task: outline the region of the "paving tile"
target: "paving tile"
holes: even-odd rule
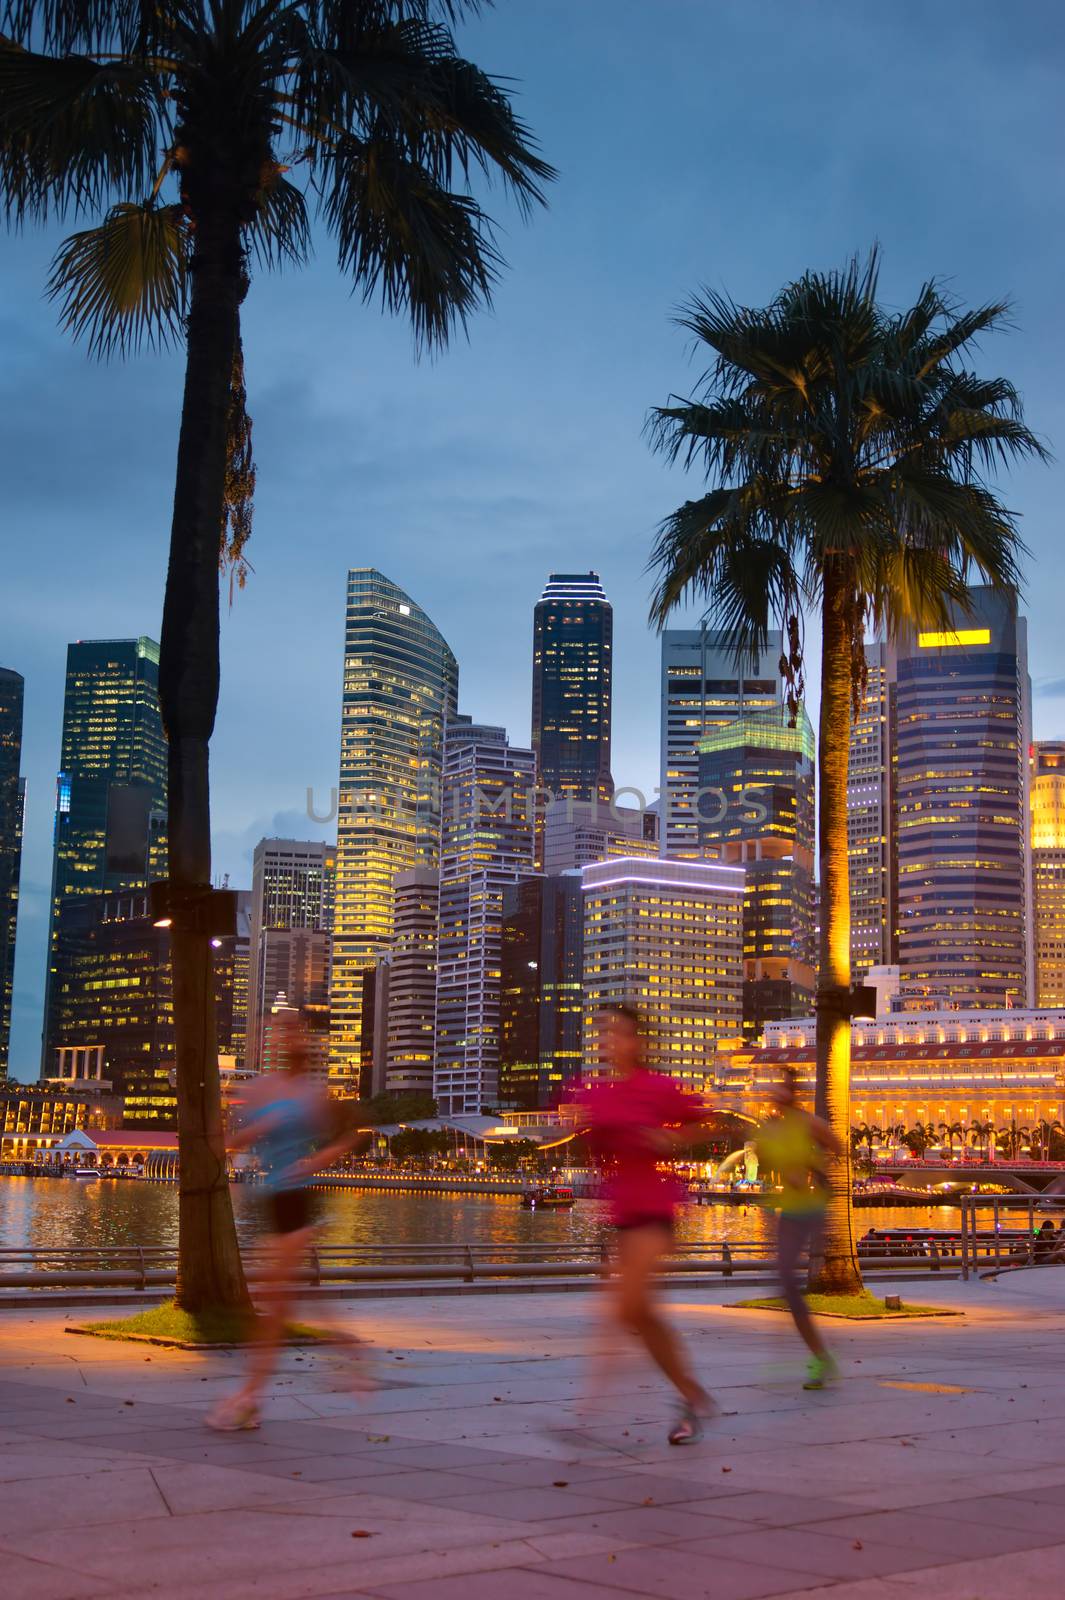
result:
[[[619,1600],[620,1589],[603,1584],[570,1580],[555,1572],[516,1569],[507,1571],[504,1578],[493,1573],[441,1580],[437,1579],[414,1583],[403,1583],[372,1588],[371,1593],[385,1600],[498,1600],[502,1589],[508,1600]]]
[[[929,1561],[927,1552],[908,1546],[891,1545],[866,1539],[853,1539],[820,1533],[808,1527],[783,1529],[759,1527],[740,1534],[735,1533],[692,1541],[677,1547],[705,1555],[714,1567],[719,1557],[778,1567],[788,1573],[847,1578],[887,1575],[916,1568],[927,1568]]]
[[[753,1562],[710,1558],[701,1552],[654,1547],[621,1550],[615,1556],[587,1556],[546,1564],[541,1570],[546,1579],[558,1575],[664,1600],[756,1600],[785,1593],[794,1586],[793,1576],[782,1570]],[[814,1574],[825,1579],[829,1574]]]
[[[958,1521],[933,1513],[922,1513],[906,1510],[846,1517],[815,1524],[817,1531],[846,1538],[905,1544],[928,1553],[930,1566],[933,1558],[942,1563],[987,1555],[997,1555],[1051,1544],[1060,1539],[1061,1530],[1053,1526],[1054,1518],[1049,1518],[1042,1534],[1001,1526]]]
[[[113,1593],[113,1586],[104,1579],[94,1579],[68,1568],[13,1554],[0,1546],[0,1572],[5,1594],[18,1600],[89,1600],[93,1597]]]
[[[457,1511],[462,1510],[524,1522],[538,1522],[544,1519],[615,1510],[618,1503],[583,1493],[574,1494],[571,1490],[527,1488],[493,1490],[486,1488],[485,1492],[446,1497],[435,1503]]]
[[[169,1509],[147,1467],[133,1470],[66,1476],[52,1489],[43,1493],[39,1480],[6,1483],[0,1496],[0,1540],[12,1535],[22,1537],[40,1530],[71,1529],[110,1517],[136,1519],[170,1516]],[[71,1534],[71,1544],[76,1546],[77,1538]]]
[[[785,1492],[755,1490],[739,1495],[728,1494],[688,1504],[686,1510],[699,1513],[711,1512],[723,1518],[776,1526],[788,1526],[820,1521],[846,1514],[849,1509],[842,1500],[826,1499]]]

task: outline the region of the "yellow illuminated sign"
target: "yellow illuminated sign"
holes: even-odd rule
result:
[[[955,632],[923,632],[918,635],[918,648],[952,648],[990,643],[990,629],[967,629]]]

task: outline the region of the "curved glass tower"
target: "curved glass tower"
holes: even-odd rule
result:
[[[337,1089],[354,1091],[359,1076],[363,974],[391,942],[395,877],[417,866],[436,866],[439,851],[441,758],[445,720],[456,711],[458,670],[454,655],[431,619],[405,592],[374,568],[355,568],[348,576],[339,786],[331,1011],[330,1080]]]

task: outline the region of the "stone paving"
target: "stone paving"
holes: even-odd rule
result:
[[[338,1356],[319,1349],[287,1352],[259,1432],[219,1437],[204,1429],[204,1412],[234,1381],[241,1359],[92,1341],[63,1332],[74,1314],[56,1309],[0,1312],[0,1591],[16,1600],[163,1595],[272,1600],[368,1595],[385,1600],[691,1600],[797,1596],[838,1600],[1015,1600],[1065,1591],[1065,1269],[1045,1268],[978,1284],[905,1284],[903,1295],[966,1308],[964,1319],[830,1326],[844,1378],[825,1393],[804,1394],[796,1344],[783,1317],[725,1308],[737,1289],[671,1291],[668,1301],[724,1411],[697,1448],[671,1449],[664,1440],[672,1408],[661,1384],[616,1335],[614,1373],[590,1420],[584,1414],[597,1310],[593,1295],[554,1293],[361,1301],[344,1308],[347,1319],[376,1343],[379,1386],[368,1399],[346,1392]]]

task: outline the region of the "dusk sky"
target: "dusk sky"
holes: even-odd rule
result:
[[[528,227],[499,194],[492,199],[508,267],[490,310],[442,357],[415,362],[408,328],[349,295],[324,237],[308,270],[255,280],[243,315],[247,379],[259,475],[250,584],[223,616],[223,693],[212,758],[216,872],[250,885],[252,847],[262,835],[324,836],[305,816],[309,786],[322,807],[337,780],[345,576],[349,565],[376,565],[428,610],[459,657],[461,708],[529,740],[532,609],[549,571],[597,568],[615,608],[614,776],[653,795],[658,763],[658,643],[648,631],[646,560],[657,521],[701,484],[651,457],[641,432],[648,408],[692,387],[699,371],[670,313],[701,284],[756,304],[808,267],[829,268],[881,242],[883,299],[901,307],[935,274],[967,303],[1011,297],[1015,327],[981,351],[980,370],[1007,373],[1023,393],[1029,422],[1059,457],[1065,448],[1062,107],[1065,103],[1065,11],[1056,0],[1028,0],[1007,10],[993,0],[608,0],[500,0],[495,10],[459,29],[460,48],[490,72],[518,79],[519,109],[561,177]],[[37,1076],[53,807],[67,641],[159,633],[183,364],[177,354],[98,366],[67,340],[42,292],[52,251],[66,229],[2,237],[0,480],[5,534],[0,592],[0,663],[26,677],[25,771],[29,788],[11,1061],[15,1077]],[[1062,464],[1019,469],[1003,488],[1031,550],[1027,594],[1037,737],[1065,737],[1065,624],[1062,613]]]

